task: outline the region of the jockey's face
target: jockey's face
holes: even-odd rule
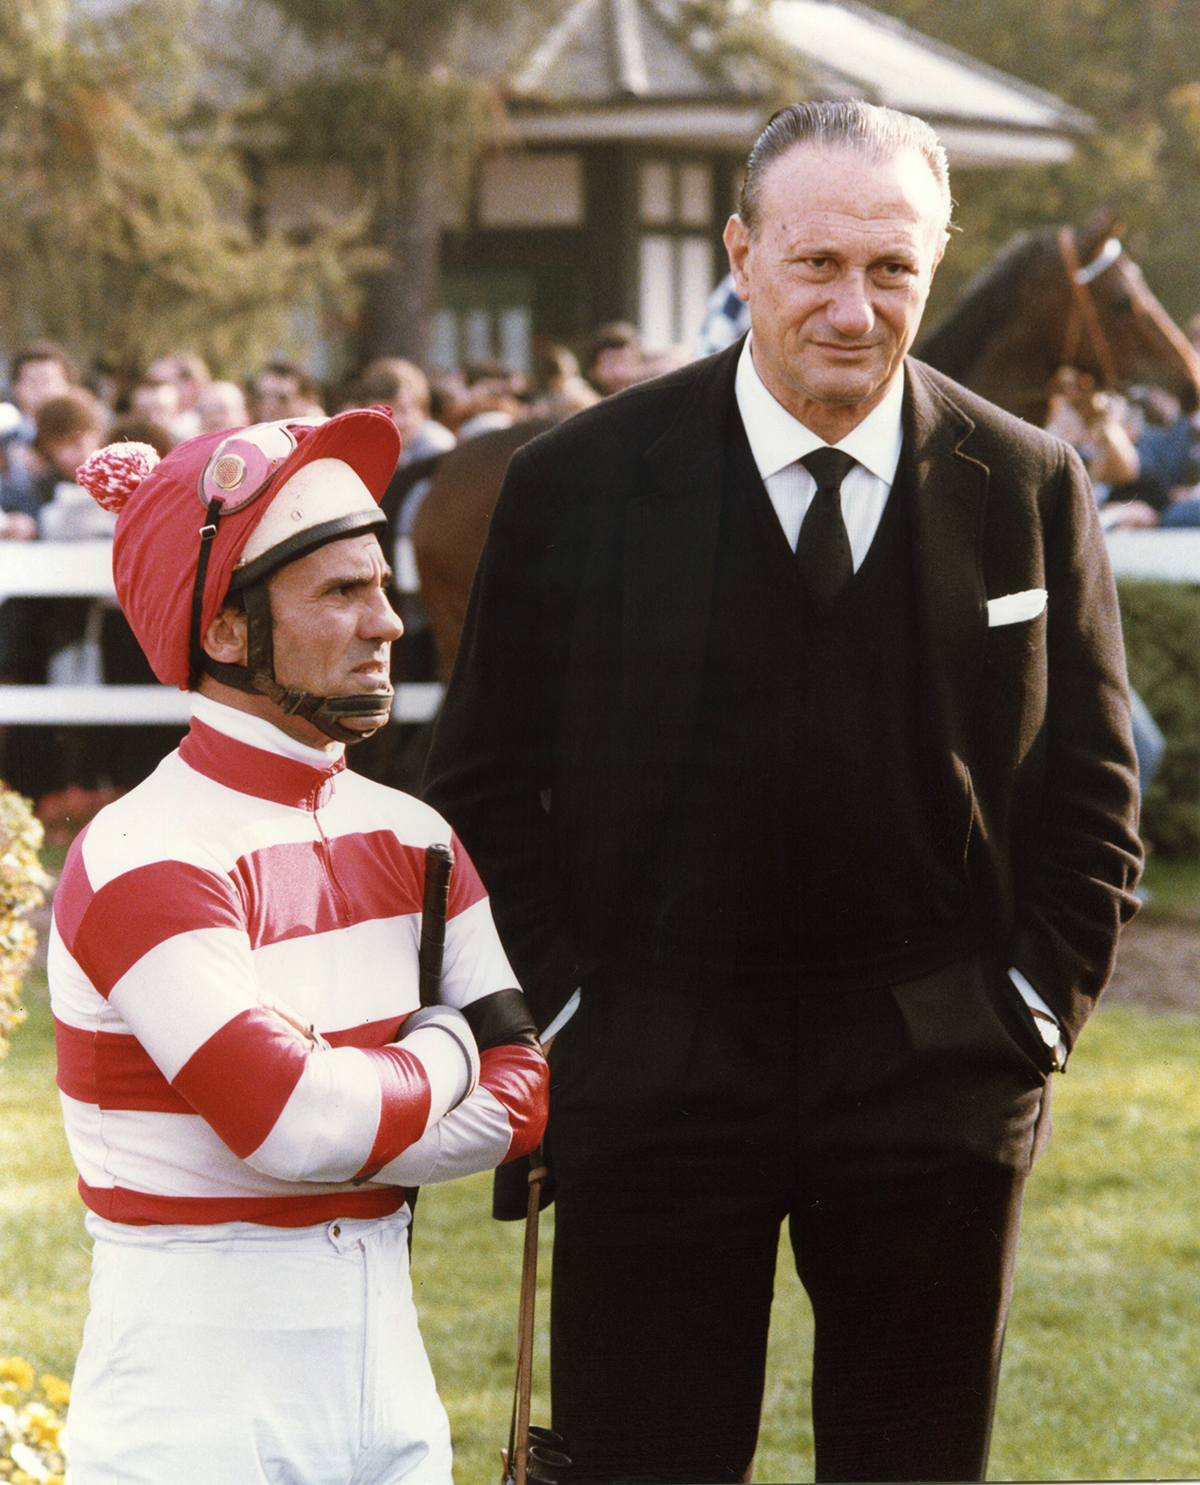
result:
[[[368,532],[331,543],[281,568],[268,581],[272,619],[276,679],[283,685],[321,696],[376,695],[390,697],[390,646],[403,632],[403,625],[389,603],[385,589],[391,575],[377,538]],[[301,717],[285,716],[275,724],[298,740],[326,749],[330,738]],[[368,735],[379,723],[369,718],[347,718],[343,725]]]

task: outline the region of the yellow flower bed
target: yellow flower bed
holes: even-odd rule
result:
[[[0,1358],[0,1480],[9,1485],[65,1485],[66,1464],[61,1439],[70,1392],[69,1383],[47,1373],[35,1379],[34,1369],[22,1357]]]

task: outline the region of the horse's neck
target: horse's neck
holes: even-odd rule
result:
[[[1024,320],[1011,322],[1002,333],[980,341],[972,353],[968,346],[959,367],[950,374],[963,385],[990,401],[1026,420],[1041,423],[1045,418],[1048,406],[1047,387],[1058,365],[1055,355],[1050,351],[1048,337]],[[926,358],[936,367],[939,362],[931,356]]]
[[[1024,419],[1042,425],[1048,412],[1048,385],[1058,367],[1058,360],[1046,335],[1038,335],[1027,325],[993,339],[983,347],[962,382],[981,396]]]

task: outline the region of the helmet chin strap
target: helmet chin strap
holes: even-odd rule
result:
[[[271,677],[260,671],[251,675],[252,689],[266,696],[276,704],[285,715],[302,717],[332,739],[346,743],[356,743],[373,734],[388,721],[393,693],[390,685],[386,693],[368,693],[323,697],[296,689],[285,688]],[[345,722],[352,719],[372,719],[375,725],[361,730],[346,726]]]
[[[301,717],[333,740],[349,744],[361,741],[374,734],[389,720],[393,691],[390,685],[386,692],[378,692],[326,697],[283,686],[267,673],[205,657],[202,670],[223,683],[248,693],[264,695],[278,706],[284,715]],[[375,725],[360,729],[346,726],[345,721],[351,719],[371,719]]]
[[[247,615],[247,665],[217,661],[205,654],[202,659],[202,669],[219,681],[247,693],[266,695],[286,716],[299,716],[335,741],[349,744],[364,740],[385,725],[390,716],[393,691],[390,684],[386,691],[324,697],[296,688],[284,687],[274,676],[272,625],[266,581],[260,581],[242,589]],[[375,725],[361,730],[345,726],[345,722],[353,719],[372,719]]]

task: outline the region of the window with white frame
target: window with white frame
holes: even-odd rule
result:
[[[532,282],[528,275],[501,272],[440,275],[439,306],[434,317],[431,364],[445,371],[470,361],[498,359],[513,371],[532,371]]]
[[[638,174],[639,244],[638,248],[639,328],[646,347],[656,349],[694,343],[714,281],[714,257],[712,236],[713,176],[711,165],[698,160],[651,158],[641,161]]]

